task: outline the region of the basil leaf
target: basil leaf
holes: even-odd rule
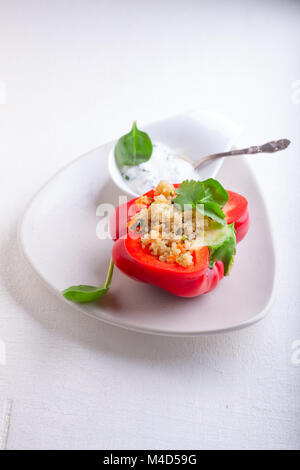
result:
[[[85,303],[93,301],[97,299],[106,294],[109,289],[103,285],[98,287],[84,285],[72,286],[66,289],[62,292],[63,296],[68,300],[79,303]]]
[[[209,267],[212,269],[216,261],[222,261],[224,266],[224,275],[228,275],[231,267],[233,263],[236,250],[236,239],[234,227],[234,224],[230,224],[223,228],[226,232],[224,232],[219,244],[215,244],[212,246],[208,246],[210,250],[210,256]]]
[[[210,202],[204,202],[201,204],[196,206],[197,208],[203,215],[208,217],[222,225],[226,224],[225,215],[220,207],[217,203],[208,201]]]
[[[221,208],[222,207],[228,202],[229,198],[229,196],[227,192],[220,183],[216,180],[212,178],[202,181],[202,184],[204,188],[205,195],[202,199],[202,202],[209,201],[213,201],[218,204]]]
[[[109,290],[113,272],[114,264],[113,260],[111,259],[107,276],[105,283],[97,287],[88,285],[84,285],[72,286],[64,290],[62,294],[67,300],[78,303],[85,303],[93,301],[105,295]]]
[[[139,130],[136,125],[134,121],[131,131],[127,134],[121,137],[116,144],[114,153],[117,165],[120,167],[125,166],[134,166],[149,160],[152,154],[153,146],[150,137],[146,133]]]

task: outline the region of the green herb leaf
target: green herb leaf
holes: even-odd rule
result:
[[[121,137],[118,141],[115,147],[115,158],[118,166],[121,167],[125,165],[128,166],[134,166],[149,160],[152,154],[153,146],[150,137],[146,133],[139,130],[136,125],[134,121],[131,131],[127,134]]]
[[[227,225],[221,229],[223,231],[222,236],[221,235],[218,243],[216,237],[215,242],[208,246],[210,250],[210,258],[209,267],[212,268],[216,261],[222,261],[224,266],[224,275],[228,275],[231,267],[233,263],[236,251],[236,239],[234,227],[234,224]]]
[[[85,303],[93,301],[105,295],[108,291],[110,287],[111,280],[113,272],[114,264],[113,260],[111,259],[107,276],[105,283],[97,287],[86,285],[71,286],[63,291],[62,294],[67,300],[78,303]]]
[[[217,203],[208,201],[196,206],[197,208],[203,215],[208,217],[222,225],[225,224],[225,214]]]
[[[225,205],[229,198],[228,193],[219,182],[211,178],[202,182],[193,180],[185,180],[177,190],[177,196],[174,200],[174,203],[179,205],[183,210],[185,205],[190,205],[197,208],[200,212],[221,224],[225,224],[225,216],[221,208]]]
[[[190,180],[186,180],[182,182],[179,188],[176,189],[177,196],[174,200],[174,203],[179,205],[183,210],[185,205],[192,205],[194,208],[198,203],[202,203],[202,199],[205,195],[204,187],[200,181]]]
[[[212,178],[202,181],[202,184],[204,188],[205,194],[204,198],[202,198],[202,202],[208,201],[212,201],[216,203],[221,207],[222,207],[228,202],[229,198],[229,196],[227,192],[220,183],[216,180]]]
[[[222,207],[226,204],[229,198],[227,191],[223,187],[217,180],[211,178],[203,181],[185,180],[176,190],[177,196],[174,202],[178,204],[183,208],[185,204],[191,204],[194,206],[197,204],[208,202],[213,202],[217,204]]]
[[[97,287],[85,285],[72,286],[66,289],[62,292],[63,296],[68,300],[79,303],[85,303],[93,301],[97,299],[106,294],[109,289],[103,285]]]

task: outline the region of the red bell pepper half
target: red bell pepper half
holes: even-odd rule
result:
[[[212,291],[224,275],[223,261],[217,261],[212,268],[208,267],[210,254],[208,247],[203,247],[194,253],[194,266],[183,267],[175,263],[168,263],[162,262],[142,247],[139,237],[127,236],[127,223],[136,213],[140,211],[142,206],[137,202],[139,198],[135,198],[117,207],[110,221],[110,229],[112,237],[115,241],[112,252],[113,261],[121,271],[133,279],[158,286],[178,296],[187,297],[194,297]],[[228,191],[229,199],[223,209],[227,224],[234,224],[237,242],[241,241],[247,233],[250,222],[247,200],[242,196],[234,192]],[[143,196],[153,197],[155,191],[151,190]],[[177,188],[181,185],[173,185]]]

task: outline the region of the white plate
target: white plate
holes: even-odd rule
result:
[[[226,188],[242,193],[248,198],[252,221],[248,235],[238,246],[237,257],[230,276],[224,279],[213,292],[193,299],[178,298],[156,287],[133,281],[115,269],[111,290],[108,295],[93,304],[71,304],[82,312],[112,324],[142,332],[170,335],[193,335],[223,332],[248,326],[263,318],[271,302],[275,273],[275,259],[271,229],[262,195],[253,175],[243,158],[237,157],[225,161],[218,177]],[[104,281],[109,262],[112,244],[112,240],[100,241],[96,235],[96,226],[99,220],[96,214],[97,205],[101,202],[117,203],[119,191],[109,177],[107,166],[107,157],[111,143],[92,151],[73,162],[50,180],[33,199],[24,216],[19,233],[21,245],[28,259],[43,281],[65,302],[60,291],[73,284],[89,284],[96,285]]]
[[[239,126],[216,112],[200,110],[195,110],[164,119],[143,127],[142,130],[148,133],[153,142],[160,142],[172,149],[175,154],[187,156],[191,160],[196,162],[201,157],[214,153],[226,151],[230,150],[241,130]],[[112,146],[108,160],[109,171],[112,178],[115,183],[121,191],[134,197],[139,195],[134,192],[127,184],[123,178],[116,164],[114,154],[114,146]],[[198,171],[199,179],[202,180],[215,176],[222,165],[223,157],[215,160],[209,161],[201,166]]]

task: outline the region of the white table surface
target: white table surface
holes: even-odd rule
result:
[[[300,448],[300,336],[299,251],[300,109],[300,3],[296,1],[151,1],[55,0],[51,2],[0,0],[0,202],[1,220],[0,243],[0,402],[0,448],[17,449],[118,449],[209,449]],[[127,332],[83,316],[51,295],[21,257],[16,240],[17,223],[32,195],[52,174],[79,155],[125,132],[135,118],[140,125],[194,107],[213,108],[243,125],[245,130],[238,143],[242,145],[261,143],[274,138],[289,137],[293,144],[283,154],[253,158],[252,165],[263,187],[268,206],[273,213],[278,256],[278,278],[276,299],[268,317],[247,330],[225,335],[194,338],[166,338]]]

